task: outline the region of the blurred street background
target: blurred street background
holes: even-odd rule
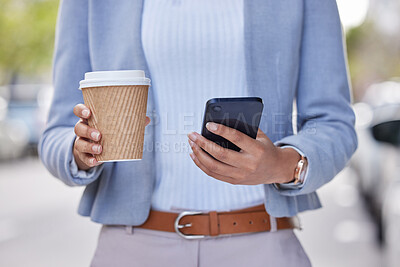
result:
[[[296,232],[314,266],[385,266],[389,267],[400,266],[400,0],[337,0],[346,38],[349,66],[353,90],[354,107],[357,117],[356,127],[359,139],[359,147],[348,166],[331,182],[318,191],[324,208],[303,213],[299,216],[304,229]],[[93,255],[100,226],[77,214],[76,210],[83,188],[70,188],[51,176],[37,157],[37,143],[45,124],[52,95],[51,74],[52,51],[54,46],[54,32],[59,2],[54,0],[0,0],[0,267],[29,266],[88,266]]]

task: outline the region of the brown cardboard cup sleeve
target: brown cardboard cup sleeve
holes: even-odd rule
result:
[[[85,80],[81,82],[81,88],[85,105],[91,110],[91,116],[88,121],[88,125],[100,131],[102,136],[99,143],[102,145],[102,153],[94,156],[98,162],[138,160],[142,159],[143,155],[145,124],[147,106],[148,92],[150,84],[150,80],[144,77],[144,71],[122,71],[125,76],[116,71],[105,72],[95,73],[95,75],[85,74]]]

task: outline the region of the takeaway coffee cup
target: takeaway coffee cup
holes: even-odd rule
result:
[[[82,91],[85,105],[90,108],[92,114],[88,122],[89,126],[95,128],[101,132],[102,136],[100,143],[103,149],[101,154],[95,155],[97,162],[142,160],[148,92],[150,84],[150,79],[146,78],[143,70],[126,70],[124,71],[109,71],[89,72],[85,74],[85,79],[80,82],[80,88]]]

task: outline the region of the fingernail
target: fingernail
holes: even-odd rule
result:
[[[101,151],[101,146],[99,145],[93,145],[92,148],[93,151],[96,152],[100,153]]]
[[[91,112],[87,109],[85,109],[82,111],[82,115],[85,117],[88,117],[90,113]]]
[[[206,128],[211,131],[216,131],[218,127],[217,124],[210,122],[209,121],[206,125]]]
[[[188,133],[188,137],[193,141],[195,141],[197,138],[196,134],[193,132],[189,134]]]
[[[95,131],[94,130],[91,134],[91,136],[95,141],[99,140],[100,133]]]
[[[95,158],[92,158],[91,160],[90,158],[90,162],[93,166],[95,163]]]

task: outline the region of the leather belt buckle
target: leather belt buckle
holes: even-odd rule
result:
[[[175,220],[174,225],[175,232],[180,236],[186,239],[200,239],[205,238],[205,235],[186,235],[179,230],[180,229],[187,227],[191,227],[192,225],[192,223],[180,225],[179,222],[183,217],[188,216],[201,214],[205,214],[206,213],[195,211],[184,211],[180,213]]]

